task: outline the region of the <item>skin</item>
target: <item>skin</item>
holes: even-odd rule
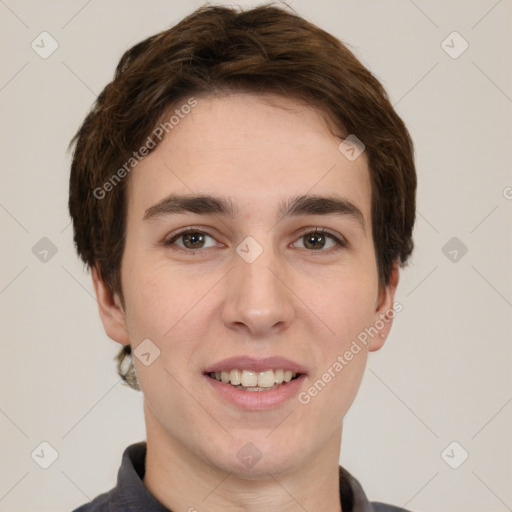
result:
[[[359,388],[369,351],[381,348],[393,323],[388,318],[383,329],[305,406],[294,397],[278,408],[262,411],[244,411],[222,399],[205,381],[202,372],[209,365],[227,357],[245,355],[254,357],[283,356],[306,366],[308,374],[300,391],[307,390],[349,347],[358,334],[391,311],[399,274],[395,265],[388,287],[379,286],[371,223],[371,192],[366,154],[350,162],[338,149],[340,140],[333,136],[319,112],[292,99],[270,96],[271,103],[253,94],[239,93],[214,97],[197,97],[198,104],[133,171],[129,178],[126,241],[121,270],[124,308],[118,295],[113,295],[93,268],[93,279],[105,331],[111,339],[135,349],[142,340],[150,339],[162,353],[149,367],[133,357],[143,394],[148,447],[144,484],[161,503],[175,511],[288,511],[311,510],[340,511],[338,468],[343,419]],[[172,193],[230,196],[241,210],[236,217],[188,213],[143,220],[145,211]],[[350,215],[305,215],[277,220],[279,202],[305,193],[345,198],[361,210],[365,227]],[[177,239],[172,247],[161,243],[189,225],[209,235],[195,255],[183,253],[184,238]],[[248,235],[254,238],[264,251],[253,263],[247,263],[236,252],[236,248]],[[254,444],[263,456],[253,467],[246,467],[235,455],[248,441]],[[347,240],[346,247],[339,247],[328,236],[311,249],[306,234],[319,227]]]

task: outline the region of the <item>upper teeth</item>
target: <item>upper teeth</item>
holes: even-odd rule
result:
[[[280,384],[283,382],[288,382],[298,374],[289,370],[277,369],[279,370],[269,370],[258,372],[247,370],[242,370],[234,369],[229,371],[215,372],[211,374],[217,380],[226,383],[230,382],[231,384],[236,386],[240,384],[245,387],[271,387],[275,384]]]

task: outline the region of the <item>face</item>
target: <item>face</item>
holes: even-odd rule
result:
[[[128,182],[126,240],[121,271],[124,308],[116,296],[110,301],[103,283],[94,277],[106,332],[119,343],[131,343],[133,352],[147,355],[133,358],[144,397],[149,440],[152,434],[196,461],[253,478],[271,473],[296,471],[339,443],[343,418],[359,388],[369,350],[380,348],[392,323],[381,319],[391,309],[398,275],[395,269],[389,286],[380,288],[372,238],[370,178],[365,153],[351,162],[338,148],[340,140],[332,136],[319,112],[289,99],[272,96],[272,104],[253,94],[236,94],[219,97],[197,97],[197,106],[177,124],[160,145],[134,168]],[[385,325],[377,334],[354,344],[360,334],[377,323]],[[184,201],[182,197],[209,196],[200,201]],[[293,377],[291,381],[276,385],[276,381]]]

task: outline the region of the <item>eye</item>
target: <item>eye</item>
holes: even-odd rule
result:
[[[164,242],[165,247],[174,245],[190,253],[206,248],[215,246],[216,242],[214,238],[206,233],[198,230],[189,228],[176,234]],[[207,244],[209,238],[212,242],[208,245]]]
[[[164,241],[163,245],[174,250],[181,250],[188,254],[195,255],[208,248],[216,246],[218,242],[210,235],[196,228],[188,228],[175,234],[170,238]],[[339,249],[348,245],[343,238],[328,232],[322,228],[316,228],[302,234],[292,246],[317,252],[332,252],[327,249]]]
[[[298,240],[294,245],[303,240],[302,245],[297,247],[301,248],[310,249],[316,251],[320,251],[324,249],[330,249],[334,247],[340,248],[346,246],[346,243],[336,236],[334,234],[326,232],[325,229],[317,229],[310,231],[301,235]]]

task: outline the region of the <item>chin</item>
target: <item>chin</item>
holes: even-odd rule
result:
[[[288,441],[284,441],[282,436],[271,440],[272,434],[268,435],[268,430],[263,433],[253,433],[253,435],[238,435],[224,446],[222,453],[217,452],[217,456],[213,457],[212,463],[217,468],[241,478],[252,480],[269,479],[269,474],[285,474],[295,471],[303,465],[305,456],[303,447],[304,443],[299,444],[291,442],[290,436],[287,437]]]

